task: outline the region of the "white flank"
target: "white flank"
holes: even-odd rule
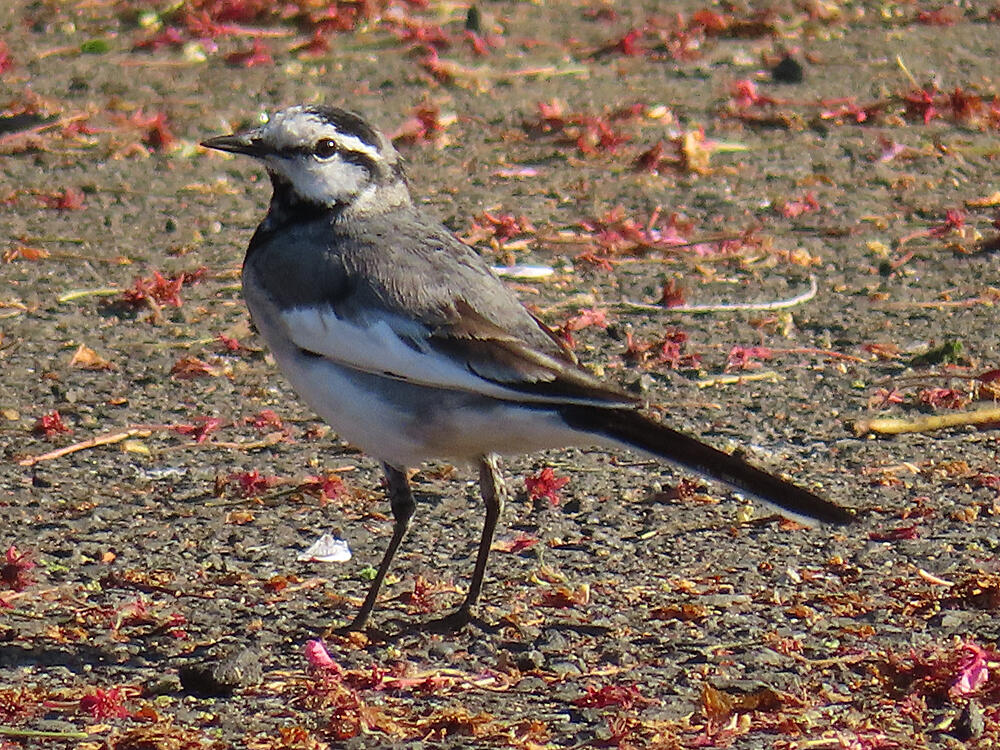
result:
[[[338,318],[333,311],[309,307],[282,311],[283,327],[298,347],[320,355],[339,365],[380,376],[386,376],[414,384],[499,398],[542,403],[591,403],[586,399],[526,394],[481,377],[471,370],[469,362],[450,358],[432,350],[426,342],[428,333],[425,327],[413,321],[383,314],[378,320],[363,326]]]

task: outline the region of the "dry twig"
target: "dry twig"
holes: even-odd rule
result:
[[[660,311],[688,313],[701,313],[739,311],[766,311],[784,309],[799,305],[809,301],[815,297],[818,291],[818,283],[816,277],[811,275],[809,279],[810,285],[807,291],[787,299],[753,303],[737,303],[710,305],[684,305],[669,307],[657,304],[641,303],[625,300],[618,305],[626,309],[648,311]]]
[[[19,465],[29,467],[41,462],[54,459],[80,451],[100,446],[115,444],[134,437],[148,437],[153,433],[147,429],[133,428],[127,430],[101,435],[36,456],[28,457],[19,461]]]
[[[973,411],[926,416],[910,420],[891,418],[861,419],[854,423],[853,430],[858,437],[872,433],[891,435],[915,432],[925,432],[959,426],[1000,424],[1000,407],[989,407]]]

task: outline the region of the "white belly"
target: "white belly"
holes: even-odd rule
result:
[[[347,370],[324,359],[300,355],[276,356],[277,362],[299,396],[328,423],[339,436],[373,456],[396,466],[414,466],[432,458],[471,462],[488,453],[524,453],[572,444],[580,438],[554,413],[546,409],[528,409],[493,399],[405,384],[390,379]]]
[[[581,435],[567,427],[559,416],[548,408],[526,408],[504,400],[462,391],[409,384],[392,378],[346,368],[325,358],[304,353],[290,340],[268,300],[248,289],[244,291],[256,327],[270,348],[277,363],[297,394],[343,438],[372,456],[397,467],[415,466],[431,458],[473,462],[488,453],[524,453],[581,443]]]

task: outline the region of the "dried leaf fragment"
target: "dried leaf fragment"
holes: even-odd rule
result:
[[[118,369],[111,362],[98,354],[92,349],[81,343],[71,358],[69,366],[89,370],[111,370]]]

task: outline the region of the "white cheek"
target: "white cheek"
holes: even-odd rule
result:
[[[296,192],[304,199],[319,203],[341,202],[352,199],[363,189],[369,180],[367,170],[359,166],[342,162],[322,162],[310,157],[305,159],[291,161],[281,158],[268,158],[267,167],[281,175],[292,184]]]

